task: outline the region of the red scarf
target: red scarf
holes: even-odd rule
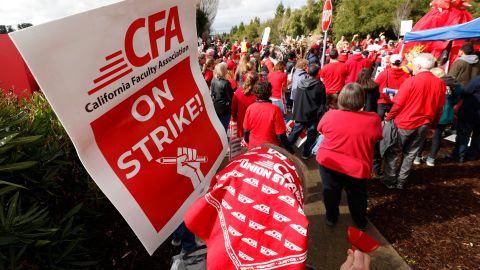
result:
[[[208,248],[207,263],[207,269],[245,269],[305,269],[305,265],[307,250],[307,235],[308,221],[303,211],[304,199],[300,180],[292,162],[276,150],[263,147],[258,147],[235,159],[223,170],[215,176],[217,181],[216,185],[203,197],[193,204],[185,216],[185,223],[192,232],[205,240]]]

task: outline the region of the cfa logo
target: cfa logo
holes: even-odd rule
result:
[[[91,95],[101,90],[131,73],[133,71],[132,67],[141,67],[147,65],[150,61],[159,57],[160,53],[165,53],[171,50],[173,38],[180,43],[184,42],[184,39],[180,23],[178,7],[174,6],[168,10],[163,10],[144,18],[140,18],[131,23],[126,32],[124,40],[124,50],[120,50],[110,54],[105,57],[107,64],[99,69],[101,76],[93,80],[95,87],[87,93]],[[147,38],[149,42],[149,52],[142,54],[134,45],[136,39]],[[157,45],[163,42],[163,49]],[[146,33],[147,35],[140,35]]]
[[[171,49],[171,40],[176,37],[181,44],[184,40],[180,25],[179,19],[178,8],[175,6],[170,9],[168,13],[168,18],[165,10],[159,12],[148,17],[147,19],[143,18],[138,19],[131,24],[127,31],[125,38],[125,53],[127,58],[132,65],[136,67],[140,67],[145,65],[159,56],[159,50],[157,40],[164,38],[164,53]],[[135,35],[139,29],[147,27],[148,25],[148,34],[150,43],[151,53],[148,53],[142,56],[137,55],[134,48],[133,43]],[[157,29],[156,26],[157,22],[163,21],[167,17],[166,27]]]

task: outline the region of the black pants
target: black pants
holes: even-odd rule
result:
[[[368,204],[367,200],[366,179],[358,179],[338,172],[327,168],[320,165],[320,173],[323,185],[323,193],[327,219],[332,222],[337,222],[339,215],[339,207],[343,188],[345,188],[347,195],[348,204],[351,216],[354,221],[359,228],[365,228],[368,222],[366,217]]]
[[[380,146],[379,142],[377,142],[374,147],[373,169],[376,174],[381,174],[381,167],[383,159],[380,153]],[[377,113],[381,119],[383,121],[384,121],[386,113],[389,113],[393,105],[389,104],[378,104],[377,109]]]
[[[377,113],[381,119],[383,121],[384,121],[386,113],[389,113],[393,106],[392,104],[378,104],[377,109]]]

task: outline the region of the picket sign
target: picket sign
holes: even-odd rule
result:
[[[305,129],[303,129],[300,133],[300,134],[297,140],[294,145],[298,148],[299,148],[306,142],[307,138],[307,133]],[[287,130],[286,131],[287,137],[291,132],[292,130],[295,125],[295,121],[293,120],[289,120],[286,125]]]
[[[195,23],[195,6],[190,1],[170,0],[159,1],[143,0],[128,0],[12,33],[11,37],[25,60],[72,140],[83,164],[94,180],[126,220],[150,254],[182,223],[184,213],[192,203],[207,191],[212,178],[226,154],[227,140],[225,132],[216,114],[204,80],[197,62],[197,39]]]

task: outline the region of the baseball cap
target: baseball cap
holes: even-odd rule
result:
[[[320,49],[320,45],[316,43],[313,43],[311,46],[312,49]]]
[[[362,53],[363,50],[362,49],[360,46],[354,46],[352,50],[354,54],[357,54]]]
[[[390,62],[395,65],[400,65],[402,61],[402,59],[401,55],[398,54],[394,54],[390,56]]]

